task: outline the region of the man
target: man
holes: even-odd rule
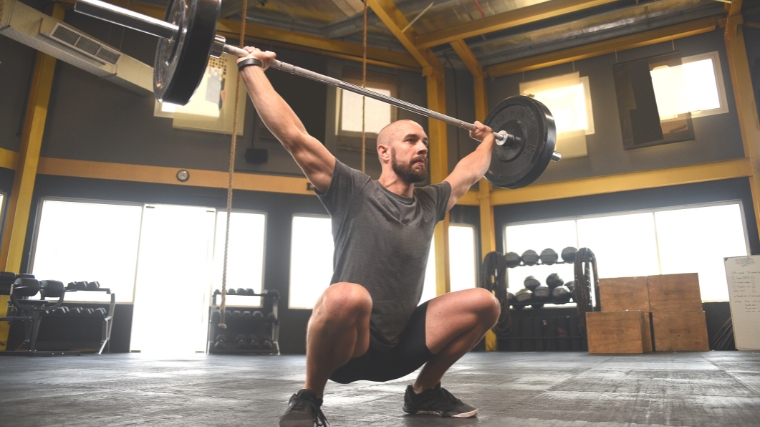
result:
[[[386,381],[402,377],[424,365],[413,384],[406,388],[403,410],[409,414],[424,413],[455,417],[473,417],[478,410],[462,402],[440,386],[441,379],[450,366],[475,346],[499,318],[500,305],[490,292],[480,288],[450,293],[433,299],[417,307],[423,287],[426,262],[435,225],[487,171],[494,143],[493,131],[478,122],[471,136],[482,141],[475,151],[461,160],[443,183],[418,188],[414,185],[427,177],[428,138],[421,126],[413,121],[401,120],[386,126],[377,136],[377,152],[383,170],[377,182],[338,161],[321,143],[308,134],[302,123],[283,99],[277,94],[264,73],[276,54],[248,47],[249,57],[238,60],[242,77],[254,105],[264,124],[291,154],[315,189],[331,217],[335,247],[333,284],[318,298],[308,325],[306,349],[306,379],[303,388],[291,397],[287,411],[281,418],[280,427],[323,425],[326,421],[320,408],[327,379],[346,384],[357,380]]]

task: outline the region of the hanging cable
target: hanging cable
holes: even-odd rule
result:
[[[363,3],[363,49],[362,72],[362,88],[366,88],[366,76],[367,54],[367,22],[368,6],[366,0]],[[362,95],[362,130],[361,153],[361,171],[366,174],[366,142],[365,125],[366,103],[366,97]]]
[[[230,225],[233,191],[233,182],[236,151],[238,110],[239,106],[240,84],[240,77],[238,73],[235,86],[234,109],[229,164],[227,195],[226,206],[226,223],[225,232],[221,298],[219,327],[226,329],[225,316],[226,308],[227,274],[229,243]],[[248,0],[243,0],[243,7],[241,20],[240,39],[240,47],[243,48],[245,44],[246,17],[248,6]]]

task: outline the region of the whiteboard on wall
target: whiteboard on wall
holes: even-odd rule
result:
[[[741,350],[760,350],[760,256],[750,256],[748,257],[736,257],[724,258],[728,287],[731,313],[736,349]]]

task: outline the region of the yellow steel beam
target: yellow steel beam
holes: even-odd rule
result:
[[[53,57],[38,51],[36,59],[24,122],[20,151],[16,158],[15,174],[13,186],[9,200],[2,242],[0,248],[0,270],[20,273],[21,264],[37,170],[38,161],[43,138],[56,61]],[[0,350],[6,349],[9,326],[7,322],[0,322]],[[63,20],[64,10],[58,5],[54,5],[52,16],[59,20]],[[0,317],[5,316],[7,308],[7,295],[0,298]]]
[[[432,72],[442,72],[442,66],[436,56],[428,49],[421,49],[415,46],[414,40],[415,34],[413,29],[408,29],[405,33],[403,30],[409,23],[403,14],[398,9],[395,5],[392,0],[367,0],[367,4],[391,32],[423,68],[423,72],[426,76]]]
[[[504,29],[511,28],[530,23],[581,10],[613,2],[617,0],[554,0],[523,7],[484,18],[474,20],[445,29],[433,31],[418,36],[413,40],[418,48],[427,48]]]
[[[621,51],[655,44],[714,31],[718,25],[717,21],[711,17],[665,28],[627,36],[533,57],[487,67],[486,74],[490,77],[497,77],[571,62]]]
[[[734,0],[730,6],[724,35],[730,72],[744,148],[751,169],[750,182],[755,219],[760,228],[760,124],[752,83],[752,78],[744,41],[743,32],[740,27],[742,21],[741,10],[741,0]]]
[[[183,185],[212,188],[227,188],[228,180],[227,172],[192,169],[188,169],[191,178],[184,182],[179,182],[176,178],[176,174],[179,168],[99,162],[50,158],[40,158],[38,173],[46,175],[63,176],[165,184]],[[234,177],[234,189],[241,190],[309,195],[314,195],[313,191],[307,189],[307,180],[304,178],[257,174],[236,173]]]
[[[17,165],[18,157],[18,153],[13,151],[2,148],[0,148],[0,168],[11,169],[15,170]]]
[[[610,193],[680,185],[752,176],[753,170],[750,158],[743,158],[731,160],[663,169],[597,177],[543,184],[536,184],[516,190],[499,189],[491,192],[491,201],[494,206],[570,198]]]
[[[246,23],[246,38],[257,41],[264,41],[272,45],[288,47],[303,51],[316,52],[329,56],[356,61],[362,61],[362,45],[289,31],[281,30],[254,24]],[[376,48],[368,47],[367,52],[368,62],[374,64],[392,68],[412,70],[419,70],[420,66],[412,56]],[[130,1],[118,0],[111,3],[145,15],[164,20],[165,8]],[[222,19],[218,23],[217,30],[218,34],[235,39],[239,38],[240,30],[240,22]],[[65,5],[69,7],[73,6],[76,0],[57,0],[57,3]]]
[[[446,131],[446,123],[430,118],[428,122],[429,138],[431,142],[430,147],[430,170],[431,182],[436,183],[441,182],[448,174],[448,153]],[[447,212],[444,220],[437,225],[434,233],[436,269],[436,295],[441,295],[450,292],[449,255],[449,244],[448,239],[449,217]],[[446,112],[444,76],[442,72],[433,72],[427,75],[427,88],[428,108],[437,111]]]

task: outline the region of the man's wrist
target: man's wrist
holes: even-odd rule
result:
[[[257,58],[253,57],[249,57],[237,62],[237,66],[239,70],[240,71],[249,66],[255,66],[262,67],[263,69],[263,65],[262,61]]]

